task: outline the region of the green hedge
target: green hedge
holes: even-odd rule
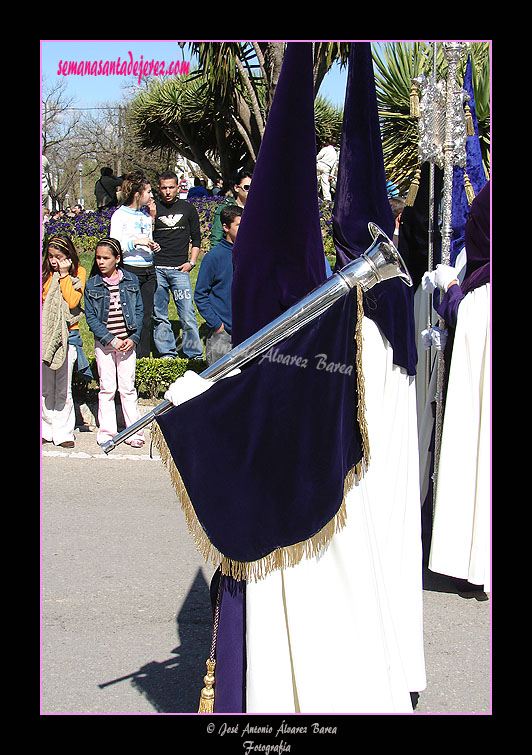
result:
[[[204,360],[190,360],[179,358],[171,359],[149,358],[138,358],[136,364],[136,372],[135,383],[139,393],[147,394],[151,398],[155,398],[164,394],[168,387],[179,377],[183,375],[186,370],[191,370],[200,374],[208,366]]]
[[[135,387],[140,396],[150,399],[162,398],[168,387],[188,370],[200,373],[207,368],[207,363],[203,360],[188,360],[180,357],[173,359],[149,358],[139,358],[136,362]],[[73,376],[73,390],[77,398],[81,401],[87,401],[89,393],[98,391],[98,374],[95,357],[89,357],[89,363],[94,379],[89,384],[75,372]]]

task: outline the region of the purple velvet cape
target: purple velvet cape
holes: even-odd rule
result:
[[[338,175],[333,213],[333,232],[337,255],[336,269],[343,267],[348,261],[355,259],[371,245],[372,241],[367,225],[372,220],[391,238],[393,234],[395,222],[387,194],[381,138],[378,116],[370,43],[351,43]],[[409,375],[416,374],[417,354],[414,322],[413,289],[396,278],[377,285],[364,296],[364,311],[366,316],[375,321],[392,346],[394,363],[406,369]]]

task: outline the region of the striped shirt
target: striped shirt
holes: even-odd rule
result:
[[[122,339],[128,338],[128,334],[125,323],[120,299],[119,282],[113,284],[105,283],[110,293],[110,301],[109,312],[106,326],[110,333]]]

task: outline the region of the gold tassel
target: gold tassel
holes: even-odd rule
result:
[[[214,695],[215,695],[213,687],[215,682],[214,672],[216,661],[212,659],[206,660],[207,673],[204,677],[205,686],[201,692],[198,713],[213,713],[214,707]]]
[[[466,172],[464,172],[464,184],[466,196],[469,205],[471,205],[475,197],[475,193],[474,189]]]
[[[467,102],[465,106],[466,122],[466,136],[474,136],[475,132],[473,120],[470,108]]]
[[[204,678],[205,687],[201,690],[198,713],[213,713],[214,709],[214,704],[215,694],[214,687],[215,681],[214,672],[216,664],[215,656],[218,625],[219,621],[220,601],[220,591],[221,579],[218,587],[212,639],[210,657],[206,662],[207,672]]]
[[[418,167],[411,185],[410,186],[407,197],[405,201],[405,206],[413,206],[416,198],[417,194],[419,188],[420,180],[421,169]]]
[[[419,90],[416,84],[412,83],[410,94],[410,116],[419,118],[421,114],[420,109]]]

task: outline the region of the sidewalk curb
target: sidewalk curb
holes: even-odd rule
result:
[[[93,430],[97,428],[98,402],[80,403],[75,402],[76,420],[75,429],[81,431]],[[139,415],[144,416],[159,404],[162,400],[147,404],[138,404]],[[119,429],[126,428],[119,400],[117,405],[117,420]]]

